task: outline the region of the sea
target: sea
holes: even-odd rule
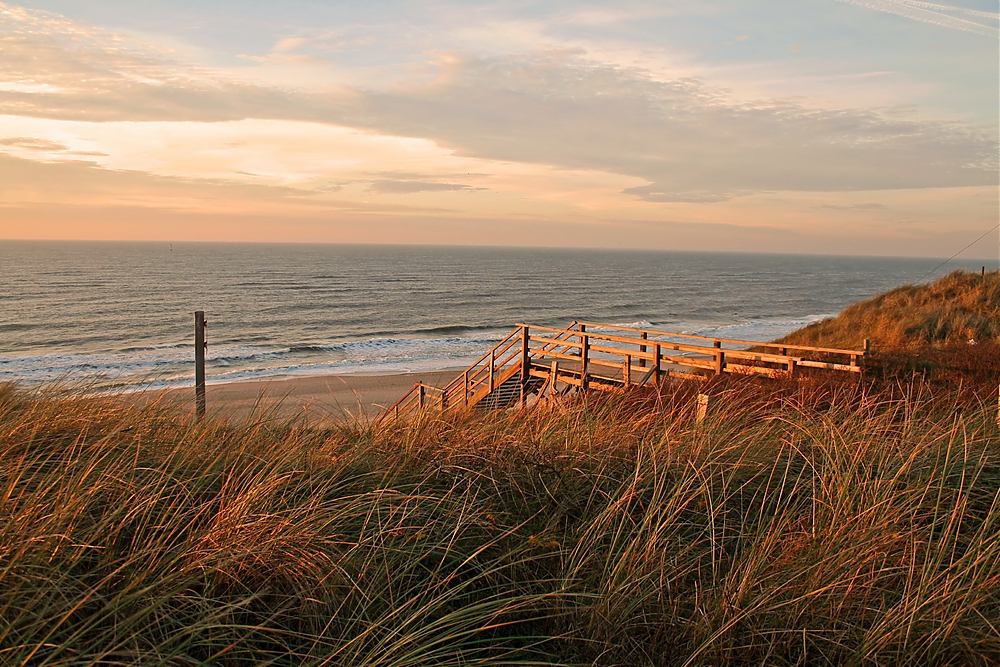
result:
[[[193,311],[204,310],[208,321],[208,383],[335,373],[378,374],[460,368],[490,348],[518,322],[561,326],[575,319],[753,340],[770,340],[836,313],[847,305],[905,283],[925,281],[961,267],[979,271],[982,261],[853,257],[471,247],[0,241],[0,380],[25,384],[82,383],[105,389],[162,388],[190,384],[193,376]]]

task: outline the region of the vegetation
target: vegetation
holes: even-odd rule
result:
[[[783,338],[780,342],[805,345],[859,348],[862,338],[869,337],[878,351],[964,344],[971,340],[981,343],[997,342],[1000,338],[1000,272],[991,272],[983,276],[977,273],[956,271],[930,284],[904,286],[862,302],[851,305],[836,317],[813,324]]]
[[[246,423],[194,422],[160,407],[5,387],[0,397],[0,662],[43,664],[98,663],[247,664],[260,662],[400,665],[529,664],[996,664],[1000,659],[1000,454],[995,397],[933,390],[919,383],[880,388],[728,379],[710,387],[714,403],[704,423],[693,416],[693,386],[677,383],[653,392],[581,397],[523,412],[459,415],[380,427],[356,422],[325,431],[260,415]]]

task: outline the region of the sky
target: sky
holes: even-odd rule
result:
[[[554,246],[948,257],[1000,222],[998,171],[998,13],[996,0],[932,2],[917,0],[723,0],[707,2],[442,2],[263,0],[49,0],[16,5],[0,0],[0,238]],[[965,252],[968,257],[998,257],[998,235],[991,232]]]

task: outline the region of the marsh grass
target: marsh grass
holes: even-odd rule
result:
[[[713,407],[703,424],[693,420],[693,387],[678,383],[654,392],[562,401],[522,412],[437,416],[379,427],[359,421],[324,430],[262,414],[243,423],[195,422],[160,406],[0,386],[0,662],[56,665],[85,663],[430,665],[461,664],[990,664],[1000,660],[1000,451],[995,402],[961,401],[916,382],[877,392],[860,386],[756,385],[736,380],[712,386]]]

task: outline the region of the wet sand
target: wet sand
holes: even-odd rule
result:
[[[207,386],[206,401],[208,415],[234,419],[244,419],[254,414],[279,418],[306,417],[312,420],[334,420],[352,416],[374,416],[397,401],[419,380],[437,386],[443,386],[453,379],[458,371],[451,370],[387,375],[331,375],[234,382]],[[158,400],[194,411],[194,388],[166,390],[155,395]]]

